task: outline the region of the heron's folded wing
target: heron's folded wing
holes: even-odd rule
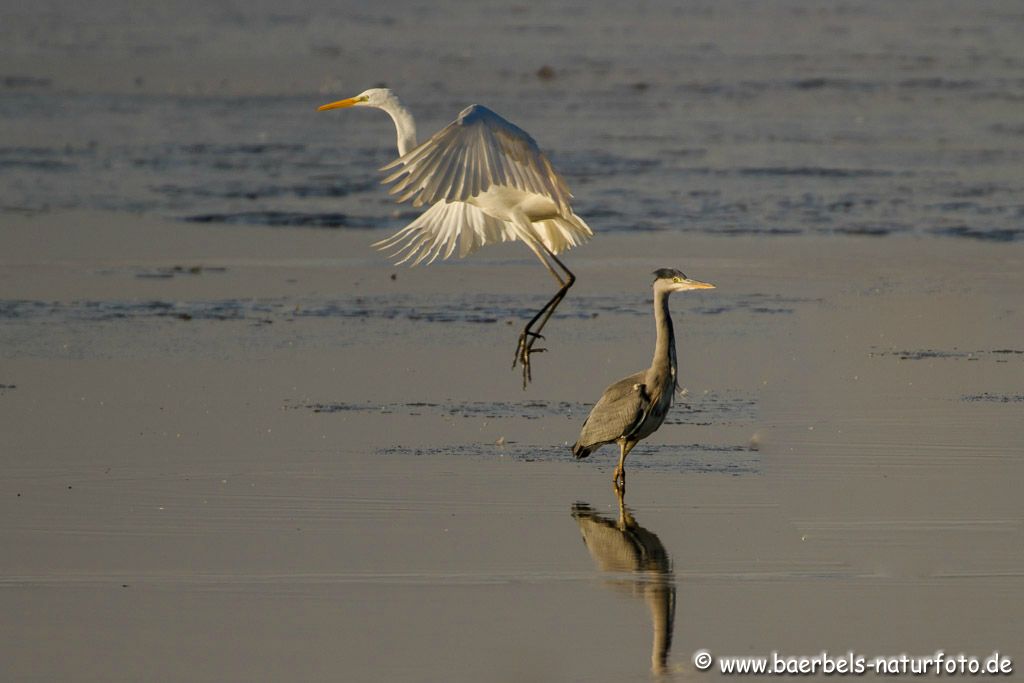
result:
[[[551,198],[562,215],[569,215],[571,194],[564,181],[557,173],[530,135],[494,112],[480,105],[472,105],[461,112],[457,119],[423,143],[381,169],[387,171],[394,169],[382,182],[395,183],[390,191],[400,203],[412,199],[414,207],[444,201],[465,201],[482,193],[492,186],[506,186]]]
[[[583,426],[578,443],[587,447],[614,441],[632,432],[643,418],[649,408],[650,404],[643,382],[643,373],[641,372],[619,381],[608,387],[591,412]]]
[[[465,257],[484,244],[512,239],[503,228],[503,222],[488,215],[475,206],[460,202],[447,203],[442,201],[435,204],[407,226],[387,239],[377,242],[373,246],[383,250],[394,250],[389,256],[401,259],[397,265],[411,261],[410,265],[416,265],[426,260],[430,264],[440,256],[446,259],[451,256],[458,244],[460,257]]]

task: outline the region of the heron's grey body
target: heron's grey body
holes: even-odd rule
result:
[[[661,426],[671,406],[677,385],[677,361],[674,332],[668,305],[670,292],[714,288],[711,284],[689,279],[680,271],[672,269],[658,269],[654,285],[654,311],[657,335],[654,355],[651,367],[622,379],[609,386],[590,413],[572,450],[576,458],[584,458],[605,444],[616,443],[620,446],[620,457],[613,478],[617,487],[624,487],[624,462],[627,455],[639,441],[649,436]]]

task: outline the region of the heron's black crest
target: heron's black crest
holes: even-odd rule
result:
[[[661,268],[653,272],[657,279],[672,279],[678,277],[686,279],[686,275],[677,269],[667,268]]]

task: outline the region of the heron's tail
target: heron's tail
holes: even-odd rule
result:
[[[592,448],[586,447],[581,445],[578,441],[572,448],[572,453],[576,459],[580,459],[588,457],[592,451]]]

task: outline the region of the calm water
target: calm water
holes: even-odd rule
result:
[[[658,230],[728,234],[909,234],[1007,241],[1024,237],[1024,7],[1014,2],[841,3],[781,2],[642,3],[626,17],[620,4],[563,2],[544,10],[507,3],[292,3],[112,3],[79,7],[51,1],[5,11],[0,27],[0,213],[84,209],[153,214],[198,223],[396,229],[417,213],[391,203],[374,170],[395,156],[392,125],[384,114],[373,111],[314,113],[315,105],[384,82],[400,93],[417,117],[422,140],[471,102],[485,103],[531,132],[567,177],[577,199],[577,210],[597,231]]]

